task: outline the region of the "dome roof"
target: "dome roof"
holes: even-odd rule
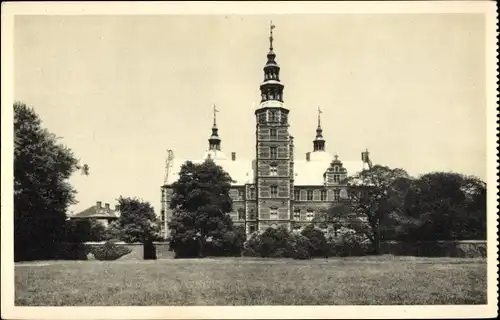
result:
[[[225,153],[219,150],[209,150],[204,154],[203,159],[204,160],[210,157],[211,159],[216,160],[227,160]]]
[[[310,161],[325,161],[330,162],[333,158],[334,157],[325,151],[315,151],[310,153]]]

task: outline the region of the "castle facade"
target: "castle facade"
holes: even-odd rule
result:
[[[341,161],[337,155],[333,156],[326,151],[326,143],[321,125],[321,112],[318,108],[318,123],[312,151],[307,153],[305,159],[296,159],[294,153],[294,139],[290,132],[289,117],[291,112],[284,104],[284,86],[280,80],[280,68],[276,61],[276,55],[273,48],[273,36],[271,27],[269,51],[267,55],[267,62],[264,67],[264,80],[260,86],[261,102],[255,112],[256,125],[255,148],[255,158],[249,161],[237,159],[234,152],[229,158],[222,150],[214,108],[214,122],[206,153],[199,159],[169,159],[167,167],[169,173],[166,182],[162,187],[162,201],[161,218],[163,222],[164,236],[168,237],[167,224],[173,214],[168,205],[173,191],[170,186],[178,179],[181,166],[187,161],[199,164],[209,157],[227,172],[235,182],[230,192],[233,202],[233,210],[230,214],[235,224],[244,226],[248,234],[272,227],[285,226],[290,230],[301,229],[312,221],[317,212],[328,209],[332,204],[348,199],[348,187],[341,182],[349,175],[362,170],[368,157],[367,151],[363,152],[359,161]]]

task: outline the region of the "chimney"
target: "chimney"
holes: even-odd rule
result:
[[[99,210],[102,206],[102,202],[101,201],[97,201],[96,204],[97,208],[99,208]]]
[[[110,210],[110,206],[109,203],[105,203],[105,208],[106,210]]]
[[[309,152],[307,152],[306,155],[306,161],[310,161],[310,157],[311,153]]]
[[[235,161],[236,159],[236,152],[232,152],[231,155],[232,161]]]

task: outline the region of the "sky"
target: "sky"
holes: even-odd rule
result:
[[[263,68],[268,50],[269,20],[274,22],[274,47],[281,70],[285,104],[290,110],[290,132],[295,138],[295,158],[305,158],[305,153],[311,150],[317,124],[317,108],[321,106],[323,131],[327,151],[343,160],[360,160],[362,150],[368,148],[373,163],[403,168],[414,176],[433,171],[454,171],[486,179],[486,141],[485,32],[483,15],[473,14],[326,14],[322,15],[237,15],[79,16],[16,16],[14,32],[14,99],[34,107],[46,128],[57,134],[82,162],[90,166],[90,176],[76,174],[71,178],[79,203],[70,209],[76,213],[100,201],[114,205],[118,196],[137,197],[150,202],[159,211],[167,148],[172,149],[176,158],[200,159],[207,149],[212,123],[212,107],[215,103],[219,111],[217,118],[223,151],[228,155],[235,151],[238,158],[253,159],[255,150],[255,109],[260,101],[259,85],[263,80]]]

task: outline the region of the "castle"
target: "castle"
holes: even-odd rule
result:
[[[280,68],[276,61],[276,55],[273,48],[273,26],[270,27],[270,46],[264,70],[264,80],[260,86],[261,102],[255,112],[256,120],[255,159],[248,161],[237,159],[234,152],[229,159],[222,150],[216,119],[216,110],[214,106],[214,119],[211,136],[208,140],[209,148],[201,159],[170,159],[167,169],[169,173],[166,183],[162,187],[162,202],[161,219],[163,223],[164,236],[168,237],[167,223],[173,214],[168,205],[172,195],[171,184],[178,179],[181,166],[187,161],[200,163],[209,158],[229,173],[234,182],[230,191],[233,202],[233,211],[230,215],[235,225],[244,225],[247,234],[273,227],[285,226],[290,230],[301,229],[310,222],[318,211],[329,208],[334,203],[348,198],[348,187],[341,182],[349,174],[353,174],[363,169],[368,159],[368,152],[363,152],[360,161],[341,161],[337,155],[333,156],[326,151],[321,124],[321,112],[318,108],[318,123],[312,151],[307,153],[305,159],[294,159],[294,140],[289,131],[289,118],[290,110],[285,107],[283,94],[284,86],[280,80]]]

